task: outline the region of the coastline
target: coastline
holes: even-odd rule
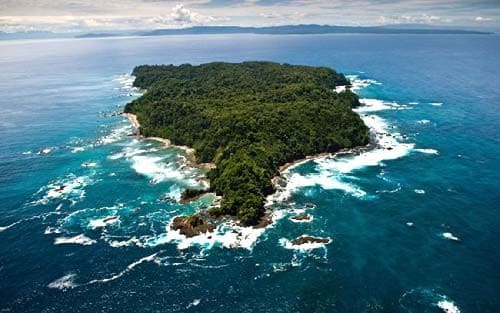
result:
[[[303,158],[292,161],[279,166],[278,173],[270,179],[274,187],[274,192],[266,197],[264,204],[265,212],[256,225],[245,227],[237,217],[227,215],[216,217],[210,215],[209,211],[204,209],[197,210],[196,213],[179,216],[186,220],[194,216],[198,216],[203,227],[210,225],[209,229],[197,231],[199,225],[195,227],[188,227],[192,233],[191,235],[185,234],[179,231],[179,226],[186,227],[183,222],[176,226],[173,219],[166,228],[174,232],[183,237],[182,242],[189,241],[204,240],[205,236],[209,240],[216,240],[217,236],[214,234],[214,230],[222,225],[229,225],[235,233],[235,229],[240,229],[236,234],[241,234],[243,229],[244,230],[252,233],[252,246],[261,234],[283,217],[282,211],[269,208],[270,204],[276,202],[270,199],[276,195],[280,195],[283,191],[282,183],[288,184],[288,173],[292,168],[313,160],[334,158],[338,156],[347,155],[351,155],[355,156],[381,147],[385,149],[384,145],[381,145],[377,139],[378,131],[368,124],[360,112],[355,111],[363,120],[368,129],[369,139],[366,145],[349,148],[344,148],[334,152],[324,152],[316,154],[307,155]],[[207,170],[215,168],[215,164],[211,163],[200,163],[196,162],[195,149],[185,145],[175,145],[168,138],[154,137],[146,137],[140,134],[139,130],[141,126],[135,114],[122,112],[124,113],[120,114],[129,119],[132,124],[137,131],[136,136],[141,139],[152,140],[163,143],[167,147],[174,147],[185,151],[187,164],[192,167],[201,168]],[[201,191],[199,195],[182,199],[181,203],[185,204],[194,201],[208,193],[209,189],[205,189],[205,192]],[[239,247],[243,246],[243,242],[248,240],[248,235],[243,238],[239,235],[235,239],[236,244],[233,247]],[[210,186],[209,179],[205,176],[199,179],[206,183],[206,186]],[[179,218],[177,222],[184,221]],[[313,220],[310,216],[308,221]]]
[[[374,149],[377,145],[376,140],[370,139],[369,143],[365,146],[359,146],[351,148],[345,148],[333,153],[329,152],[325,152],[317,154],[305,156],[304,158],[292,161],[284,164],[279,167],[279,174],[273,177],[271,181],[274,186],[278,185],[279,180],[285,177],[286,171],[294,167],[309,161],[329,157],[333,157],[345,154],[350,154],[354,153],[358,154],[364,152]],[[184,150],[187,155],[187,161],[190,166],[208,170],[217,167],[212,163],[200,163],[196,162],[195,151],[193,148],[183,145],[174,145],[168,138],[154,137],[144,137],[138,132],[137,132],[137,136],[142,139],[148,140],[152,140],[160,142],[167,146],[178,148]],[[137,131],[139,131],[140,125],[135,114],[122,112],[121,115],[129,119],[132,124]],[[203,179],[208,181],[206,178]]]
[[[156,137],[146,137],[142,136],[139,132],[140,125],[135,114],[122,112],[121,115],[129,119],[132,124],[137,131],[137,136],[142,139],[148,140],[152,140],[160,142],[164,144],[165,146],[178,148],[185,151],[187,155],[187,161],[190,166],[199,168],[208,169],[207,170],[215,168],[215,164],[211,163],[199,163],[196,161],[195,150],[188,146],[183,145],[183,146],[173,144],[170,140],[166,138]]]
[[[284,178],[286,171],[294,167],[309,161],[329,157],[333,157],[345,154],[351,154],[355,153],[357,154],[371,150],[377,147],[377,143],[370,137],[370,142],[365,146],[358,146],[351,148],[345,148],[333,153],[325,152],[313,155],[309,155],[301,159],[296,160],[285,164],[279,167],[279,174],[273,177],[272,180],[273,185],[276,185],[280,179]]]

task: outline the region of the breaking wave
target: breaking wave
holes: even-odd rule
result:
[[[324,189],[331,189],[340,190],[355,197],[362,198],[366,197],[367,193],[354,183],[346,180],[351,172],[368,167],[381,165],[383,161],[394,160],[408,155],[414,148],[416,144],[404,142],[409,138],[394,131],[395,126],[389,125],[385,119],[372,113],[386,110],[405,109],[406,106],[391,102],[374,99],[359,99],[362,106],[355,109],[369,129],[374,142],[375,148],[366,151],[337,154],[318,157],[314,159],[298,162],[286,170],[283,174],[286,181],[286,187],[278,187],[278,192],[268,197],[268,203],[274,203],[286,200],[300,188],[318,186]],[[352,90],[359,90],[372,84],[380,84],[374,80],[360,79],[356,76],[349,76],[352,82]],[[315,172],[308,174],[300,174],[293,171],[296,167],[309,162],[314,166]],[[424,153],[435,153],[434,149],[419,150]]]
[[[97,242],[96,241],[82,234],[72,237],[61,237],[55,238],[54,243],[55,245],[68,244],[90,245],[91,245]]]

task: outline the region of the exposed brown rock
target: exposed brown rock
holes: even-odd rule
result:
[[[331,241],[329,240],[331,239],[318,237],[306,236],[302,236],[293,240],[292,243],[294,245],[300,245],[308,243],[323,243],[327,244]]]
[[[202,233],[213,232],[216,228],[215,224],[205,221],[200,215],[194,214],[190,216],[181,216],[175,217],[170,227],[173,230],[180,230],[181,234],[187,237],[193,237],[202,234]]]
[[[311,218],[311,216],[309,214],[305,213],[301,213],[295,216],[294,216],[290,218],[297,221],[310,220]]]
[[[254,228],[264,228],[273,223],[271,215],[272,214],[266,213],[259,221],[257,225],[254,226]]]

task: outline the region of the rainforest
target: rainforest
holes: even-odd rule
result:
[[[125,113],[135,114],[140,124],[140,132],[142,136],[168,138],[173,144],[190,146],[196,150],[196,161],[202,163],[212,163],[216,166],[207,173],[210,183],[210,191],[223,196],[222,205],[208,209],[212,216],[228,215],[237,217],[243,225],[256,225],[265,214],[264,203],[265,197],[275,191],[271,179],[278,174],[280,166],[314,154],[333,153],[342,149],[365,145],[370,141],[368,129],[360,118],[352,109],[360,105],[358,97],[347,88],[341,92],[334,91],[337,86],[349,86],[349,82],[344,75],[329,68],[262,62],[225,63],[214,62],[195,66],[189,64],[177,65],[144,65],[136,67],[132,73],[135,77],[134,86],[147,91],[142,96],[125,106]]]

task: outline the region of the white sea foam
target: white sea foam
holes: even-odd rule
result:
[[[321,248],[325,248],[328,243],[329,245],[332,241],[331,238],[326,238],[330,241],[327,243],[323,243],[313,242],[305,243],[298,245],[294,244],[289,240],[285,238],[281,238],[279,241],[280,245],[286,249],[296,250],[303,251],[308,251]],[[303,237],[308,235],[304,235],[300,237]]]
[[[227,248],[243,248],[251,250],[259,237],[264,233],[265,228],[255,229],[251,227],[241,227],[235,224],[231,225],[220,225],[213,233],[206,233],[196,236],[188,238],[177,231],[169,230],[168,231],[165,236],[161,236],[147,244],[152,246],[172,242],[177,242],[177,247],[179,250],[183,250],[193,246],[199,246],[205,249],[210,249],[215,246],[221,246]]]
[[[446,296],[442,295],[439,296],[440,299],[435,305],[439,308],[445,313],[460,313],[461,311],[457,305]]]
[[[95,208],[87,208],[81,209],[74,211],[69,214],[62,220],[62,224],[64,228],[71,228],[77,225],[81,228],[96,229],[102,228],[112,224],[119,223],[120,221],[119,213],[121,209],[125,211],[128,209],[121,202],[113,206],[107,206]]]
[[[142,258],[129,264],[125,269],[118,273],[106,278],[102,279],[97,279],[89,281],[86,285],[90,284],[99,283],[106,283],[117,279],[121,277],[132,270],[137,266],[141,264],[146,262],[150,262],[154,261],[156,257],[159,252],[150,255]]]
[[[424,119],[420,120],[416,123],[423,124],[421,125],[429,124],[430,122],[430,120]]]
[[[74,147],[71,151],[72,153],[76,153],[81,152],[85,150],[85,147]]]
[[[414,223],[412,222],[406,222],[406,225],[409,227],[413,227],[414,225]]]
[[[113,224],[119,222],[119,217],[117,216],[107,216],[107,217],[96,219],[90,220],[88,224],[88,227],[94,229],[103,228],[107,226],[108,225]]]
[[[121,75],[118,75],[114,77],[113,81],[114,81],[118,82],[121,86],[121,88],[127,91],[136,91],[140,90],[138,88],[133,86],[133,84],[135,80],[135,76],[134,76],[130,74],[125,74]]]
[[[85,162],[80,165],[83,167],[93,167],[97,166],[97,163],[95,162]]]
[[[445,232],[441,234],[443,235],[442,236],[447,239],[454,241],[460,241],[460,238],[456,236],[450,232]]]
[[[392,107],[389,103],[382,100],[376,99],[360,99],[360,103],[363,105],[356,110],[358,113],[373,112],[384,110],[388,110],[392,108]]]
[[[352,85],[351,90],[355,92],[371,85],[381,85],[383,84],[373,79],[362,79],[357,75],[346,75],[346,77],[350,80]]]
[[[400,184],[397,185],[399,186],[395,188],[390,190],[378,190],[375,192],[380,193],[394,193],[398,192],[402,190],[402,188]],[[387,180],[383,178],[383,179],[387,181]]]
[[[362,190],[353,184],[340,181],[340,176],[335,171],[329,171],[325,169],[317,173],[305,175],[294,173],[287,177],[287,184],[282,193],[283,199],[288,199],[292,193],[297,191],[301,188],[307,187],[318,186],[324,189],[330,190],[334,189],[343,191],[357,197],[362,197],[366,195],[366,192]]]
[[[169,163],[165,163],[165,158],[158,156],[136,155],[130,158],[132,162],[132,167],[137,173],[145,176],[151,179],[151,183],[155,184],[160,182],[169,180],[172,181],[179,181],[189,186],[197,186],[200,184],[196,179],[198,175],[196,169],[185,166],[179,166],[179,164],[173,162]],[[180,188],[179,193],[176,197],[180,196]]]
[[[123,158],[128,158],[145,153],[155,152],[159,150],[155,148],[150,149],[146,149],[138,148],[132,145],[133,146],[128,146],[124,148],[121,152],[110,155],[110,156],[107,157],[112,160],[115,160]]]
[[[32,151],[25,151],[21,153],[24,155],[28,155],[32,154]]]
[[[376,115],[367,113],[397,108],[402,108],[406,107],[393,102],[388,102],[375,99],[361,99],[362,106],[355,109],[369,129],[377,147],[371,150],[357,154],[339,155],[322,157],[312,160],[304,160],[287,169],[283,174],[287,181],[286,187],[282,188],[278,188],[278,192],[272,195],[267,198],[266,205],[283,201],[287,199],[300,188],[318,186],[324,189],[332,189],[341,190],[354,196],[362,198],[366,196],[366,192],[353,183],[344,181],[346,176],[356,170],[371,166],[379,166],[383,161],[390,160],[394,160],[406,156],[414,147],[414,143],[404,143],[398,142],[398,133],[391,133],[392,127],[390,127],[384,119]],[[317,172],[304,175],[291,172],[295,167],[307,162],[314,162]],[[353,90],[358,90],[372,84],[379,84],[374,80],[361,80],[356,76],[350,76],[353,86]]]
[[[77,287],[77,286],[74,282],[76,275],[77,274],[71,273],[68,274],[48,284],[49,289],[50,288],[59,289],[63,290],[70,289]]]
[[[385,110],[398,110],[405,109],[409,108],[405,105],[399,104],[395,102],[391,102],[377,99],[360,99],[360,103],[363,105],[357,108],[356,107],[356,112],[360,113],[375,112]]]
[[[378,148],[352,156],[341,156],[333,158],[324,158],[316,160],[316,163],[320,164],[321,169],[325,169],[336,170],[341,173],[350,173],[355,170],[370,166],[378,166],[382,161],[398,159],[408,154],[414,146],[414,144],[401,143],[397,141],[394,135],[390,134],[388,131],[389,128],[383,119],[375,115],[362,116],[365,123],[370,129],[372,134],[376,136],[376,143]]]
[[[53,148],[49,147],[45,148],[43,148],[38,151],[37,154],[40,155],[46,155],[50,153],[51,153]]]
[[[240,248],[252,250],[260,237],[266,230],[273,227],[277,221],[285,216],[284,210],[274,210],[271,215],[273,223],[265,228],[261,228],[245,227],[238,225],[233,221],[227,221],[219,224],[213,232],[209,232],[189,238],[183,235],[178,231],[171,230],[168,224],[166,228],[167,232],[158,236],[151,238],[146,242],[145,246],[155,246],[175,242],[179,250],[183,250],[193,246],[198,246],[204,249],[210,249],[213,247],[236,248]]]
[[[441,106],[444,104],[441,102],[432,102],[428,104],[431,104],[429,105],[436,106]]]
[[[58,245],[63,244],[70,244],[91,245],[97,242],[96,241],[82,234],[72,237],[60,237],[56,238],[55,237],[54,244]]]
[[[425,194],[426,193],[425,190],[421,189],[414,189],[414,192],[418,194]]]
[[[439,155],[439,151],[435,149],[414,149],[414,151],[415,151],[426,154],[430,154]]]
[[[196,306],[200,304],[201,300],[202,299],[195,299],[185,307],[187,308],[185,309],[188,309],[194,306]]]
[[[108,243],[111,247],[118,248],[128,246],[134,246],[143,247],[144,245],[144,239],[142,240],[138,238],[135,236],[134,236],[130,238],[129,239],[120,241],[116,240],[112,240],[108,241]]]
[[[48,226],[48,228],[47,226],[44,232],[45,235],[52,234],[59,234],[61,233],[61,229],[57,227],[52,227]]]
[[[10,224],[6,226],[0,226],[0,232],[2,232],[18,224],[18,222],[17,222]]]
[[[333,189],[340,190],[357,197],[362,197],[366,196],[366,192],[354,184],[343,181],[343,178],[348,174],[360,169],[370,166],[376,166],[387,160],[392,160],[400,158],[408,154],[413,148],[415,144],[409,143],[402,143],[398,142],[394,135],[389,133],[389,127],[383,119],[375,115],[363,115],[362,117],[371,132],[376,138],[377,148],[357,154],[330,156],[320,158],[313,160],[319,172],[305,175],[290,172],[293,167],[289,168],[284,174],[287,180],[287,186],[277,194],[271,196],[268,200],[273,201],[282,201],[290,197],[291,194],[301,188],[312,186],[319,186],[324,189]]]
[[[416,288],[409,291],[405,292],[399,300],[399,304],[408,312],[414,312],[415,304],[419,304],[420,310],[418,312],[424,311],[426,312],[430,310],[434,312],[436,307],[440,309],[441,312],[448,313],[460,313],[461,311],[457,305],[445,295],[437,294],[433,289],[421,288]],[[425,304],[425,308],[421,306]]]
[[[42,219],[43,220],[49,216],[54,215],[58,215],[61,213],[59,212],[48,212],[37,215],[36,215],[29,217],[23,218],[17,221],[5,226],[0,226],[0,232],[2,232],[8,229],[24,222],[30,221],[38,219]]]
[[[110,133],[100,138],[96,141],[96,144],[103,145],[105,145],[113,143],[122,140],[132,133],[134,132],[134,128],[132,124],[128,123],[123,123],[112,129]]]
[[[49,184],[40,190],[46,190],[45,194],[38,202],[42,204],[45,204],[54,199],[67,199],[75,201],[77,199],[82,199],[85,195],[85,187],[94,182],[89,176],[77,176],[73,174],[68,174],[65,178],[61,179]]]

